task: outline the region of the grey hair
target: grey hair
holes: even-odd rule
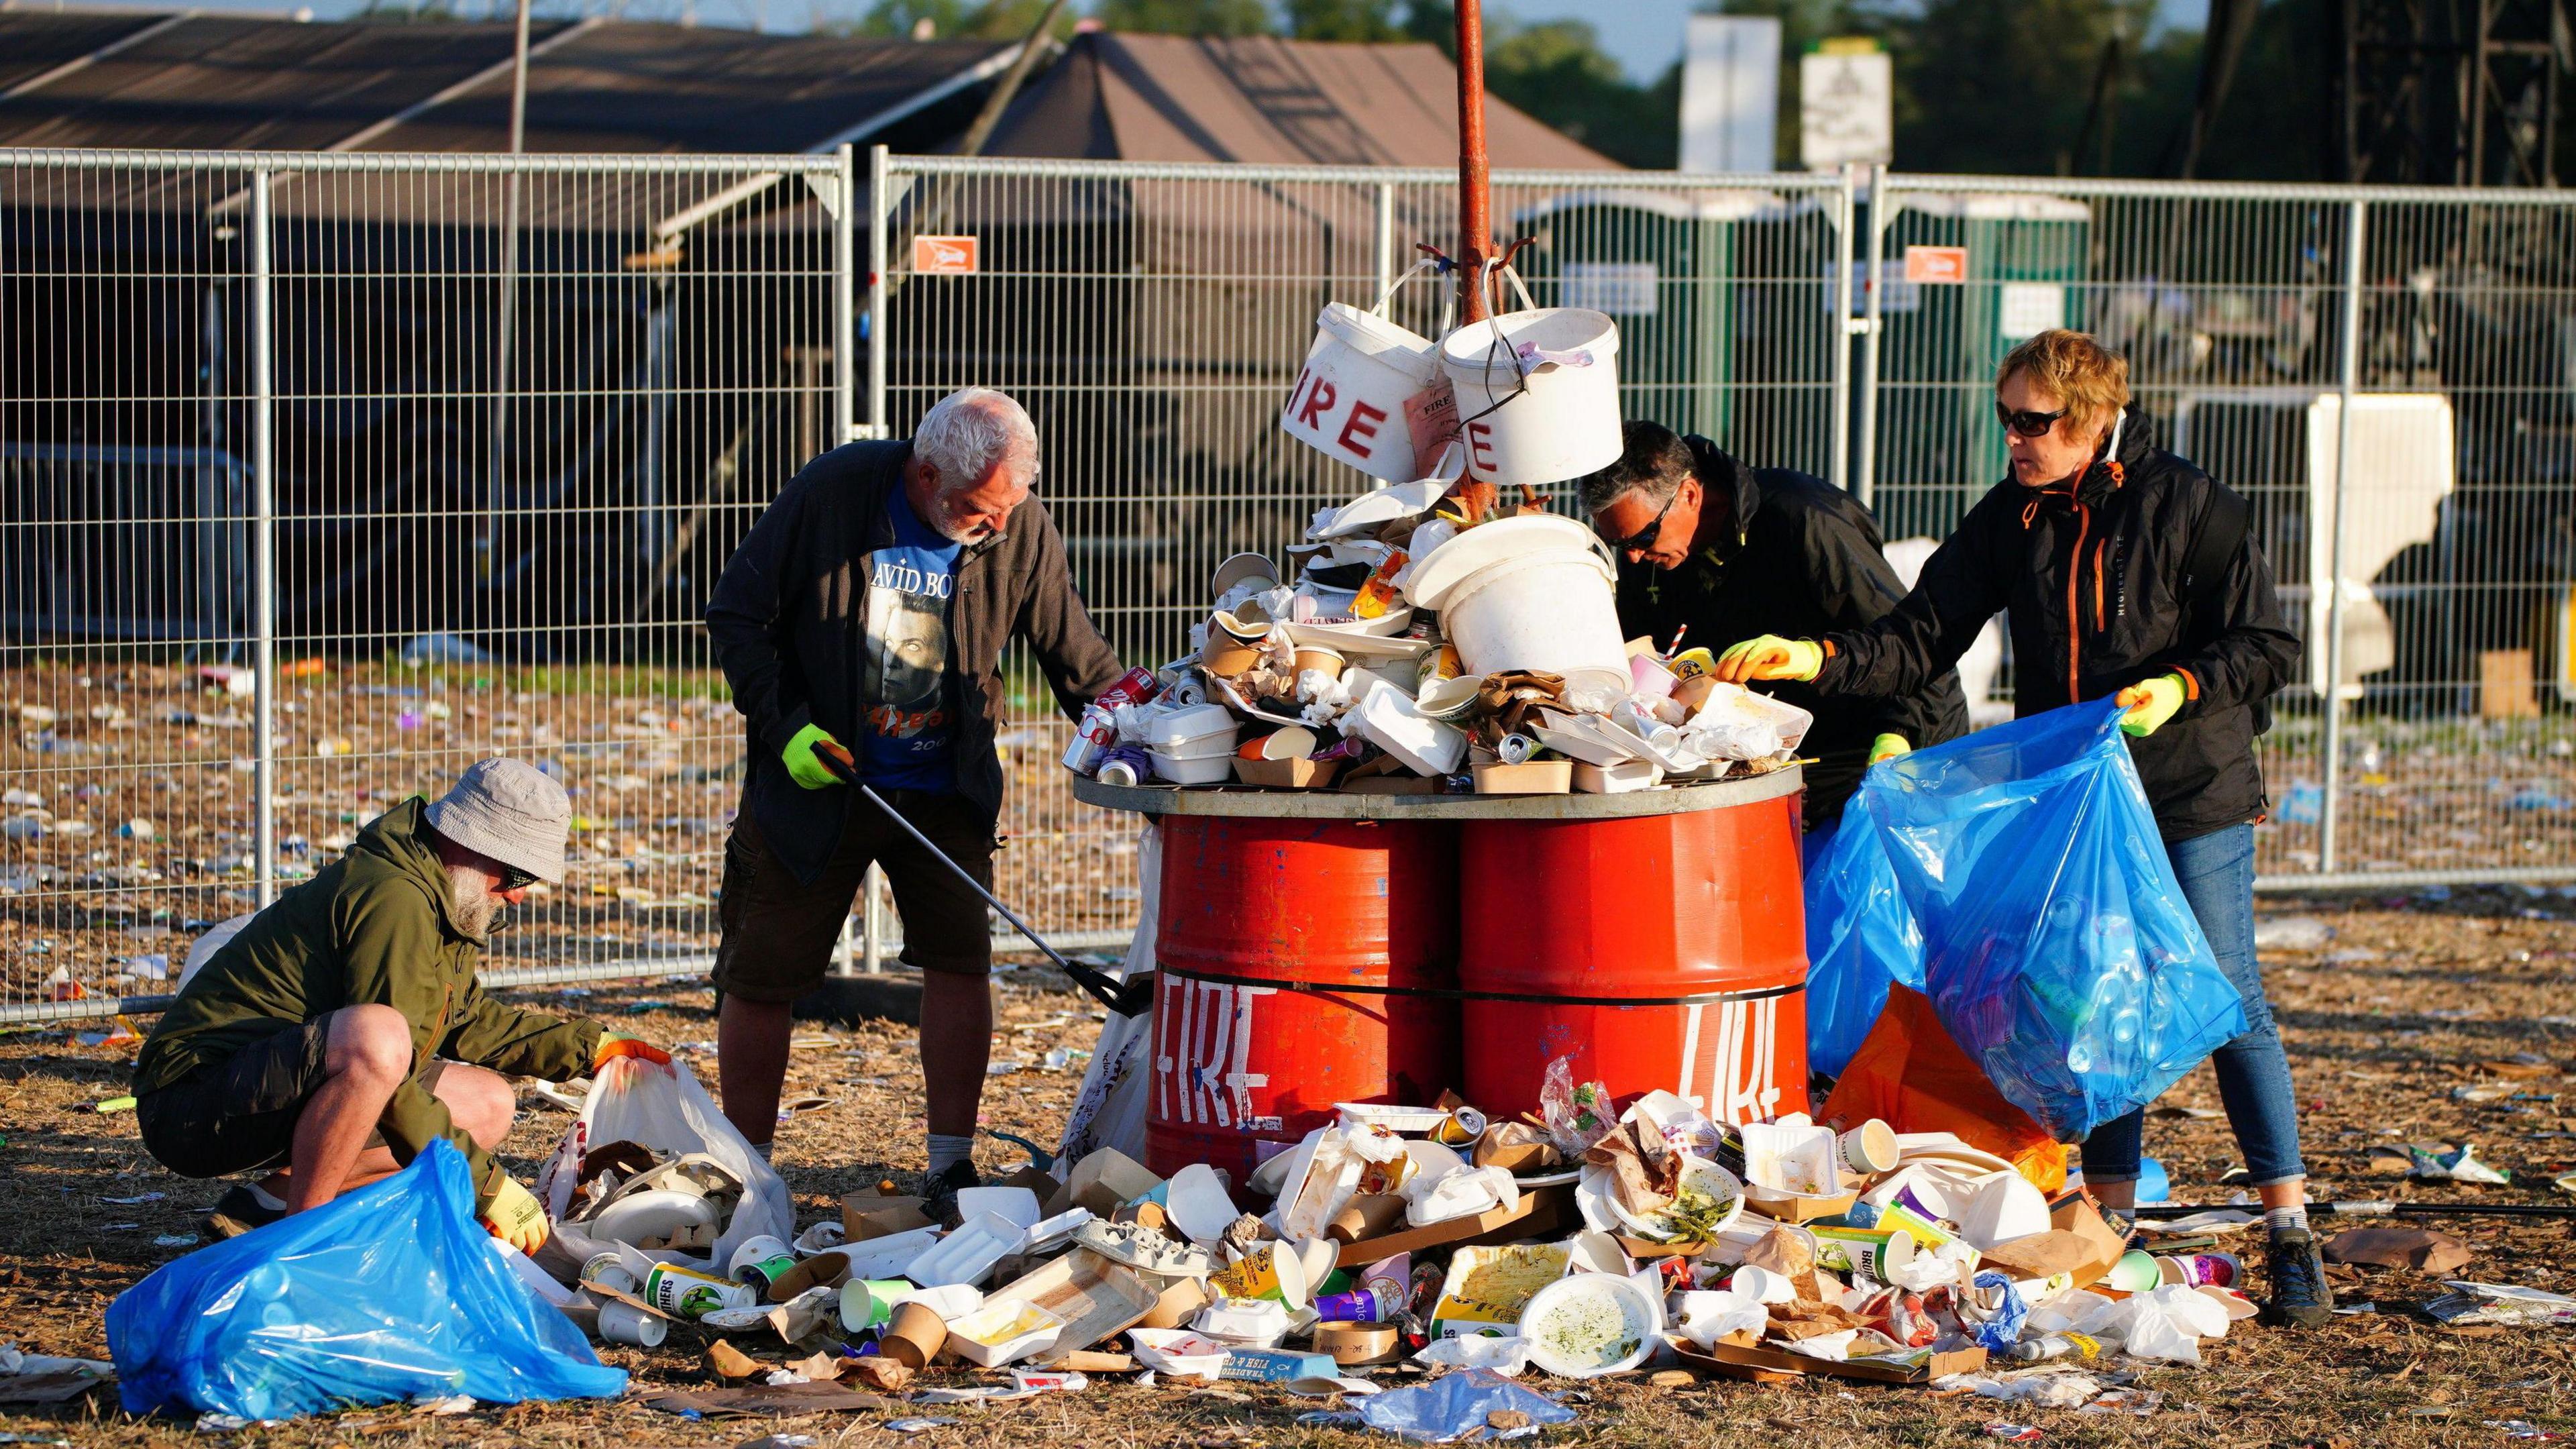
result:
[[[1011,462],[1022,475],[1022,482],[1034,484],[1038,471],[1038,445],[1034,426],[1023,408],[1008,395],[990,388],[970,387],[950,393],[931,408],[918,425],[913,436],[914,451],[938,471],[943,492],[969,486],[998,463]]]
[[[1634,491],[1646,504],[1659,508],[1671,502],[1682,482],[1695,476],[1695,460],[1686,441],[1667,428],[1649,421],[1631,420],[1623,425],[1622,454],[1615,462],[1578,481],[1579,502],[1588,515],[1597,515]]]

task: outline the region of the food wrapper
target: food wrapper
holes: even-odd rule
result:
[[[1658,1214],[1671,1206],[1678,1188],[1681,1160],[1651,1124],[1631,1120],[1613,1129],[1583,1154],[1583,1161],[1607,1169],[1622,1207],[1639,1218]]]
[[[1823,1297],[1812,1248],[1803,1236],[1786,1228],[1775,1227],[1762,1235],[1745,1252],[1742,1263],[1776,1272],[1788,1279],[1801,1303],[1814,1303]]]
[[[1576,1160],[1615,1125],[1611,1094],[1605,1084],[1598,1082],[1574,1083],[1569,1057],[1557,1057],[1548,1064],[1541,1088],[1541,1113],[1552,1141],[1567,1159]]]

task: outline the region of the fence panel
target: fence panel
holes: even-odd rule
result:
[[[0,899],[0,1010],[93,1012],[112,999],[166,993],[193,936],[338,856],[364,821],[492,752],[531,757],[564,779],[576,809],[571,876],[494,943],[499,979],[583,976],[613,962],[702,961],[712,948],[714,871],[739,783],[742,734],[697,619],[707,585],[780,479],[833,440],[833,189],[846,158],[553,158],[15,153],[0,154],[0,489],[0,672],[13,720],[0,762],[9,792]]]
[[[504,981],[703,966],[723,828],[739,791],[741,735],[697,615],[731,547],[800,463],[857,430],[901,435],[944,392],[972,382],[1018,394],[1041,427],[1047,498],[1101,626],[1131,661],[1178,657],[1220,558],[1277,549],[1362,483],[1274,426],[1326,300],[1372,305],[1456,225],[1447,172],[872,157],[865,316],[846,217],[848,159],[225,155],[0,151],[0,764],[0,1016],[85,1013],[166,991],[190,937],[335,857],[366,818],[496,750],[546,760],[576,793],[576,873],[497,946]],[[1760,462],[1818,471],[1872,500],[1892,539],[1939,536],[2003,471],[1987,393],[2002,350],[2045,324],[2089,327],[2129,355],[2138,393],[2180,450],[2244,493],[2311,657],[2261,747],[2276,807],[2260,839],[2269,884],[2576,877],[2576,628],[2576,199],[2561,195],[1885,176],[1873,219],[1842,177],[1497,173],[1494,211],[1535,300],[1613,313],[1626,406]],[[1003,892],[1057,939],[1101,944],[1133,924],[1132,826],[1074,806],[1054,764],[1068,736],[1029,660],[1014,654]],[[1446,285],[1416,276],[1387,302],[1397,321],[1436,336]],[[2339,621],[2342,711],[2324,705]],[[932,242],[973,237],[974,266]]]
[[[2011,345],[2050,325],[2090,329],[2129,359],[2133,390],[2173,447],[2246,496],[2290,616],[2309,641],[2306,668],[2274,702],[2275,726],[2259,745],[2274,810],[2257,832],[2267,885],[2576,877],[2576,782],[2568,774],[2576,675],[2566,664],[2570,508],[2576,463],[2569,399],[2576,384],[2576,199],[2553,193],[2444,192],[1901,176],[1887,178],[1873,232],[1878,327],[1858,404],[1873,435],[1857,477],[1891,537],[1941,533],[2004,474],[2004,439],[1990,403],[1994,369]],[[2326,684],[2339,620],[2343,713],[2330,722]],[[2352,389],[2353,469],[2338,469],[2345,388]],[[2338,489],[2350,497],[2336,566]],[[2009,697],[2009,661],[1993,688]]]

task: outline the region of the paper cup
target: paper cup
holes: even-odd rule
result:
[[[798,1261],[790,1245],[775,1236],[759,1235],[746,1240],[736,1248],[728,1263],[728,1276],[764,1291],[795,1266]]]
[[[598,1309],[598,1336],[610,1342],[650,1348],[660,1346],[668,1335],[665,1321],[626,1303],[610,1300]]]
[[[2146,1292],[2159,1286],[2165,1281],[2157,1260],[2145,1252],[2132,1250],[2117,1261],[2105,1280],[2111,1288],[2127,1293]]]
[[[1259,659],[1258,649],[1227,634],[1220,629],[1211,626],[1206,642],[1200,652],[1200,665],[1210,674],[1229,678],[1248,671]]]
[[[1346,667],[1346,658],[1338,651],[1326,646],[1301,646],[1295,650],[1295,671],[1301,675],[1310,671],[1322,673],[1329,679],[1338,679]]]
[[[1394,1358],[1398,1344],[1398,1329],[1388,1324],[1347,1322],[1323,1322],[1316,1326],[1313,1336],[1314,1351],[1330,1355],[1338,1365],[1347,1366],[1382,1362]]]
[[[1263,1245],[1210,1276],[1209,1283],[1217,1292],[1228,1298],[1272,1300],[1293,1311],[1305,1306],[1308,1299],[1306,1270],[1293,1245],[1273,1241]]]
[[[944,1348],[948,1335],[946,1325],[935,1310],[921,1302],[906,1302],[896,1309],[881,1338],[880,1352],[906,1367],[917,1370],[926,1366]]]
[[[2156,1259],[2163,1284],[2231,1288],[2238,1282],[2241,1272],[2241,1260],[2234,1254],[2211,1252]]]
[[[919,1291],[905,1279],[876,1279],[872,1280],[853,1280],[843,1285],[840,1292],[840,1311],[844,1330],[854,1334],[889,1324],[897,1308],[893,1301],[896,1296]]]
[[[1736,1269],[1728,1284],[1733,1291],[1762,1303],[1787,1303],[1796,1301],[1796,1288],[1785,1275],[1760,1266],[1747,1264]]]
[[[657,1264],[646,1277],[641,1296],[663,1314],[693,1321],[719,1309],[757,1307],[760,1295],[750,1285],[666,1264]]]
[[[1891,1171],[1898,1165],[1900,1151],[1892,1128],[1882,1120],[1873,1118],[1839,1136],[1838,1147],[1843,1160],[1858,1173],[1870,1175]]]
[[[595,1284],[618,1293],[634,1296],[640,1294],[641,1282],[626,1265],[621,1254],[613,1251],[595,1255],[585,1262],[579,1276],[584,1284]]]

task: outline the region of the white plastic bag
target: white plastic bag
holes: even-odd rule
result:
[[[1070,1164],[1101,1148],[1113,1148],[1138,1162],[1144,1160],[1151,1063],[1152,1015],[1150,1010],[1128,1018],[1111,1012],[1104,1024],[1059,1146],[1059,1161]],[[1159,896],[1159,829],[1148,820],[1139,836],[1136,855],[1140,895],[1140,917],[1118,977],[1124,982],[1151,973],[1154,967]]]
[[[793,1203],[783,1181],[723,1115],[687,1066],[676,1061],[668,1068],[633,1057],[612,1058],[596,1075],[585,1105],[538,1176],[537,1193],[551,1217],[560,1220],[570,1210],[584,1155],[597,1146],[628,1140],[663,1154],[703,1153],[743,1181],[744,1195],[709,1256],[713,1264],[728,1264],[737,1245],[763,1234],[785,1240],[795,1236]]]

